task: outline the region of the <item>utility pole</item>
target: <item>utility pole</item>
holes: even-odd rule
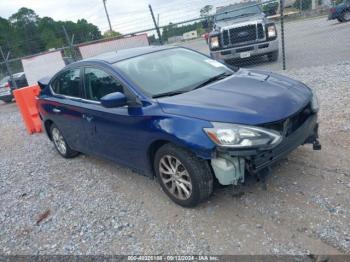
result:
[[[10,52],[8,52],[6,58],[3,52],[1,45],[0,47],[0,51],[2,58],[4,61],[6,68],[8,74],[10,78],[10,80],[15,89],[17,89],[17,86],[16,81],[13,80],[13,78],[10,68],[8,64],[8,60],[9,58]]]
[[[109,24],[110,31],[112,34],[112,28],[109,16],[107,10],[106,4],[106,0],[103,0],[104,7],[107,19]]]
[[[282,49],[282,59],[283,65],[282,63],[283,69],[284,70],[286,70],[286,66],[285,51],[285,46],[284,29],[284,0],[280,0],[280,19],[281,31]]]
[[[159,27],[155,19],[153,11],[151,6],[149,3],[149,7],[152,18],[157,32],[159,40],[160,45],[163,45],[162,38],[160,32]]]
[[[67,43],[70,49],[72,59],[75,61],[76,61],[75,53],[74,48],[73,42],[74,40],[74,33],[71,39],[70,38],[68,34],[64,25],[62,26],[66,39]]]

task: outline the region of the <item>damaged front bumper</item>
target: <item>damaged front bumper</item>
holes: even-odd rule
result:
[[[284,136],[282,141],[275,147],[267,150],[258,148],[246,150],[231,149],[227,147],[217,147],[214,158],[210,161],[215,174],[218,179],[220,184],[225,185],[231,185],[229,184],[237,185],[244,182],[245,173],[256,174],[263,170],[284,157],[299,146],[305,144],[313,144],[313,149],[318,150],[322,148],[318,141],[318,131],[317,114],[313,114],[307,118],[301,126],[292,133],[287,136]]]

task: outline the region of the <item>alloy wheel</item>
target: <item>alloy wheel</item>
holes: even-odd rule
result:
[[[159,164],[159,171],[160,177],[162,181],[167,189],[172,195],[178,199],[183,200],[190,199],[192,192],[192,184],[190,176],[187,170],[184,166],[180,161],[180,160],[173,156],[169,155],[165,155],[160,159]]]
[[[58,151],[63,155],[65,155],[67,151],[66,144],[63,137],[58,129],[54,127],[52,130],[52,138],[55,145]]]

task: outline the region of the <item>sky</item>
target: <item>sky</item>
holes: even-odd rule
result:
[[[177,22],[199,17],[199,10],[204,6],[208,4],[216,6],[226,5],[238,1],[236,0],[107,0],[106,3],[113,30],[123,33],[129,33],[154,27],[147,4],[151,4],[156,17],[159,13],[160,25],[166,25],[170,22]],[[98,26],[103,33],[109,29],[108,22],[105,13],[102,0],[0,0],[0,17],[7,18],[17,11],[20,7],[26,7],[32,9],[41,17],[47,16],[51,17],[55,20],[60,20],[64,21],[69,20],[76,22],[79,19],[83,18],[92,23]]]

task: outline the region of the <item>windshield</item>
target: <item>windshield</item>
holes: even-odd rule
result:
[[[114,64],[121,71],[148,96],[154,97],[162,94],[186,92],[197,88],[202,83],[222,74],[232,74],[233,71],[224,65],[218,62],[196,52],[181,48],[175,48],[156,52],[132,58],[121,61]]]
[[[234,10],[236,9],[231,10],[228,10],[224,12],[219,13],[216,15],[215,16],[215,21],[225,20],[227,19],[231,19],[235,17],[253,15],[262,13],[259,7],[257,6],[251,6],[242,9]]]
[[[0,81],[0,85],[2,85],[9,81],[10,78],[11,77],[7,76],[5,77]]]

